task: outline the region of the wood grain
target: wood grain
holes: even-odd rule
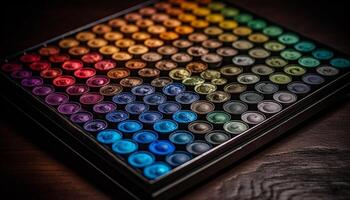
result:
[[[230,166],[214,177],[210,177],[207,181],[181,195],[179,199],[187,200],[220,199],[349,199],[350,171],[350,130],[350,99],[344,95],[344,99],[340,100],[338,104],[323,111],[292,130],[286,135],[257,151],[237,164]],[[109,183],[66,149],[54,142],[50,138],[45,136],[45,132],[22,116],[13,115],[13,109],[1,102],[2,108],[0,118],[0,191],[3,199],[127,199],[121,192],[109,187]],[[69,4],[62,4],[59,0],[49,3],[42,1],[34,1],[28,2],[23,5],[8,5],[2,10],[15,11],[10,13],[2,12],[0,21],[8,29],[0,31],[7,37],[1,37],[1,54],[7,54],[35,44],[42,41],[94,20],[126,8],[141,1],[113,1],[101,0],[97,3],[77,0]],[[325,42],[350,54],[349,26],[342,26],[348,22],[349,15],[346,5],[327,0],[313,1],[297,0],[293,1],[273,0],[260,1],[256,0],[236,0],[237,3],[267,17],[290,27],[320,41]]]
[[[205,196],[205,199],[235,199],[250,200],[286,199],[348,199],[350,195],[350,151],[334,149],[322,147],[313,147],[285,153],[267,155],[256,170],[234,176],[227,177]]]

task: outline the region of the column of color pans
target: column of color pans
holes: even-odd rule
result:
[[[350,65],[348,58],[341,57],[331,50],[323,47],[294,33],[255,17],[251,14],[218,2],[208,0],[194,1],[171,0],[167,2],[159,2],[97,25],[31,51],[23,54],[3,64],[1,68],[9,76],[49,106],[91,135],[103,146],[148,179],[155,179],[168,173],[173,169],[208,151],[212,148],[236,137],[286,108],[345,72]]]

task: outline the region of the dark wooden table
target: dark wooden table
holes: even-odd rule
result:
[[[204,199],[350,199],[350,108],[349,95],[344,94],[344,98],[336,105],[325,110],[290,131],[285,135],[257,151],[237,164],[233,165],[180,197],[187,200]],[[45,131],[22,116],[15,115],[13,109],[1,101],[0,130],[0,180],[1,196],[10,199],[109,199],[113,198],[124,199],[120,192],[108,187],[108,182],[95,173],[82,161],[78,159],[68,151],[45,135]],[[111,1],[101,0],[96,2],[75,1],[69,4],[63,4],[59,1],[50,1],[50,3],[39,1],[5,5],[1,14],[2,29],[1,46],[1,55],[14,52],[70,30],[102,17],[136,4],[142,1]],[[272,0],[261,1],[257,0],[236,0],[238,4],[250,9],[275,21],[284,24],[293,29],[304,33],[309,36],[350,54],[350,34],[348,20],[350,15],[344,3],[332,1],[307,1],[298,0],[294,1]]]

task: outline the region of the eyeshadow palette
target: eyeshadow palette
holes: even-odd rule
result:
[[[232,4],[207,0],[194,1],[171,0],[167,1],[149,1],[90,24],[6,58],[1,65],[1,74],[8,91],[7,98],[59,140],[68,146],[116,184],[135,198],[170,198],[241,158],[304,120],[327,105],[349,85],[350,60],[346,55]]]

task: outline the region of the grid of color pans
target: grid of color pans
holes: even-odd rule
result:
[[[248,13],[220,2],[171,0],[167,2],[159,2],[105,22],[18,56],[3,64],[1,70],[59,113],[93,137],[99,143],[148,180],[154,180],[170,172],[175,168],[227,141],[231,140],[267,119],[348,71],[350,64],[349,60],[326,48],[295,33],[287,31],[277,25],[271,24]]]

